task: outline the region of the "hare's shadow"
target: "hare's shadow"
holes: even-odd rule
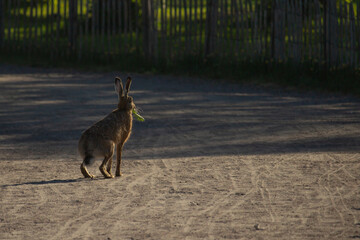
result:
[[[21,183],[14,184],[2,185],[3,188],[10,187],[22,186],[27,185],[43,185],[52,184],[71,183],[87,181],[103,180],[106,178],[98,178],[90,179],[82,178],[78,178],[76,179],[58,179],[48,180],[36,181]]]

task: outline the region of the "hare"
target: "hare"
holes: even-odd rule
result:
[[[130,136],[132,128],[132,123],[133,119],[132,115],[132,111],[135,107],[132,97],[128,95],[129,93],[131,82],[132,81],[130,77],[127,78],[125,93],[123,87],[121,79],[117,76],[115,79],[115,89],[118,95],[118,105],[116,109],[104,118],[89,128],[82,134],[78,144],[78,151],[83,160],[83,161],[80,167],[81,171],[85,178],[95,178],[87,170],[86,165],[90,165],[96,157],[102,157],[103,159],[102,163],[99,168],[105,178],[111,178],[115,177],[111,174],[112,162],[112,158],[116,146],[117,153],[116,155],[117,163],[115,176],[121,176],[120,166],[121,164],[121,155],[123,146]]]

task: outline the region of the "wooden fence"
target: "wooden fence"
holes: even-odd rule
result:
[[[152,63],[175,61],[190,57],[205,58],[212,57],[235,60],[285,61],[300,62],[308,61],[324,63],[329,67],[348,65],[359,69],[360,59],[360,4],[352,3],[342,0],[160,0],[50,0],[46,1],[36,0],[0,0],[0,48],[3,53],[36,55],[49,57],[52,61],[60,58],[93,59],[99,58],[115,59],[130,55],[143,58]]]

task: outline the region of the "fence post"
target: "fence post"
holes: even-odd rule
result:
[[[152,4],[153,0],[143,0],[142,8],[143,16],[143,49],[145,57],[148,60],[153,60],[154,54],[154,28],[153,30],[154,22],[153,9]]]
[[[325,22],[327,26],[326,27],[327,35],[326,33],[325,37],[329,38],[325,40],[328,57],[324,60],[328,63],[327,67],[331,67],[331,66],[336,64],[337,54],[336,48],[337,44],[337,32],[338,22],[336,6],[336,0],[328,0],[326,5],[327,7],[326,11],[325,11],[327,15],[326,20]]]
[[[333,64],[335,63],[336,55],[336,51],[334,45],[335,47],[337,38],[336,40],[337,34],[336,36],[338,22],[337,24],[336,7],[336,0],[329,0],[323,2],[324,10],[324,16],[323,20],[324,24],[324,34],[323,38],[324,44],[324,59],[325,71]]]
[[[76,44],[77,36],[77,0],[69,0],[69,34],[68,39],[69,43],[70,53],[75,53]]]
[[[328,76],[328,70],[332,63],[332,54],[334,54],[331,50],[331,45],[334,40],[333,38],[335,30],[331,28],[335,27],[335,26],[331,24],[334,24],[331,20],[332,17],[331,14],[334,7],[336,12],[336,4],[335,0],[329,0],[327,1],[323,1],[324,16],[323,17],[323,43],[324,49],[323,54],[324,60],[323,58],[324,63],[322,71],[322,78],[324,82],[327,82]]]
[[[205,46],[205,57],[209,56],[213,53],[215,49],[216,29],[217,24],[218,6],[218,1],[216,0],[208,0],[207,5],[207,9],[206,24],[205,29],[206,33]]]
[[[0,0],[0,47],[3,47],[4,35],[4,4],[4,0]]]
[[[328,29],[328,6],[327,1],[324,1],[323,4],[324,13],[323,20],[323,53],[324,69],[323,69],[325,74],[323,77],[326,81],[327,76],[326,75],[328,60],[328,36],[327,36],[329,32]]]
[[[285,6],[285,2],[281,0],[274,0],[273,3],[273,19],[272,28],[271,43],[271,47],[272,57],[276,60],[280,60],[284,59],[285,49],[285,16],[286,12]]]

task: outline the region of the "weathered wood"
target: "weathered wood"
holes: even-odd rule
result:
[[[112,51],[112,45],[111,38],[112,40],[111,33],[111,16],[113,13],[111,10],[111,0],[107,0],[106,3],[106,7],[107,27],[106,37],[107,39],[107,47],[105,55],[107,60],[111,59]]]
[[[229,27],[231,23],[231,20],[229,14],[229,7],[228,0],[225,0],[224,3],[224,38],[225,46],[224,48],[225,52],[225,56],[228,57],[229,55],[230,49],[232,49],[232,45],[233,41],[231,41],[231,35],[230,35],[232,31],[230,30],[229,32]]]
[[[185,31],[184,33],[185,41],[184,39],[185,51],[185,55],[188,55],[189,53],[189,24],[188,13],[187,0],[183,0],[184,16],[184,27]]]
[[[359,17],[360,13],[360,3],[357,3],[357,17],[356,34],[356,44],[357,46],[355,52],[356,50],[357,60],[356,65],[355,67],[359,68],[360,62],[360,15]]]
[[[312,51],[312,41],[313,43],[312,34],[312,29],[313,31],[312,22],[312,16],[313,12],[310,10],[312,9],[311,4],[312,4],[311,0],[306,0],[306,1],[304,4],[306,8],[306,14],[307,12],[306,20],[305,29],[306,34],[304,37],[304,39],[306,42],[307,53],[304,53],[304,57],[306,57],[306,61],[311,59]]]
[[[178,30],[177,32],[178,26],[177,28],[178,24],[178,19],[177,12],[178,14],[177,7],[177,0],[173,0],[174,4],[173,3],[174,13],[174,21],[173,19],[174,29],[173,38],[176,38],[173,41],[175,46],[177,46],[173,51],[173,55],[175,55],[172,57],[175,57],[176,54],[178,57],[179,46],[178,48]]]
[[[246,32],[247,32],[245,28],[245,22],[248,20],[245,17],[245,12],[243,6],[243,0],[240,0],[239,7],[240,5],[240,23],[241,21],[240,27],[241,25],[239,40],[239,45],[241,42],[241,55],[243,55],[244,49],[245,47],[246,49],[246,42],[247,44],[246,36]]]
[[[280,60],[284,59],[285,53],[285,25],[284,27],[285,19],[285,6],[284,1],[278,0],[274,0],[273,9],[273,18],[274,24],[273,22],[272,39],[272,58],[277,59],[275,60]]]
[[[124,39],[124,47],[125,45],[124,52],[127,53],[128,53],[129,47],[129,19],[128,14],[129,14],[128,10],[129,8],[129,4],[128,0],[124,0],[123,3],[123,16],[124,32],[123,31]],[[150,23],[152,23],[151,20]]]
[[[18,0],[14,0],[14,16],[13,37],[13,41],[15,45],[14,50],[16,51],[18,47],[19,43],[18,44],[19,38],[18,39],[19,27],[19,2]],[[1,11],[0,13],[1,15]]]
[[[201,56],[204,57],[205,51],[203,50],[203,46],[206,44],[202,44],[205,42],[204,37],[205,39],[204,31],[205,33],[204,26],[204,22],[203,20],[204,16],[203,11],[204,7],[206,9],[204,6],[204,2],[203,1],[205,0],[200,0],[200,23],[199,25],[200,31],[199,48],[200,52],[202,50],[203,55]]]
[[[57,12],[55,16],[56,18],[56,46],[59,46],[60,44],[60,26],[61,16],[60,11],[61,7],[60,5],[60,1],[58,1],[57,4]],[[63,51],[60,51],[59,47],[56,47],[55,49],[55,53],[56,57],[59,55],[63,55]]]
[[[47,53],[49,49],[49,23],[50,25],[49,20],[50,22],[49,17],[50,7],[49,2],[46,2],[46,21],[45,25],[46,23],[45,30],[45,45]],[[24,28],[24,43],[26,40],[26,36],[25,25]],[[25,19],[25,15],[26,15],[24,11],[24,17]]]
[[[100,0],[99,4],[101,4],[101,8],[100,19],[100,46],[98,47],[101,53],[104,53],[100,56],[103,57],[105,54],[106,56],[105,49],[105,25],[106,9],[105,2],[104,0]]]
[[[160,28],[161,34],[160,33],[161,39],[161,45],[160,49],[161,53],[160,54],[163,59],[165,59],[166,55],[165,50],[166,52],[165,41],[166,41],[165,30],[166,25],[165,24],[165,4],[164,0],[160,0],[161,2],[160,10],[160,14],[161,30]]]
[[[33,0],[31,0],[30,3],[30,18],[28,23],[29,27],[29,40],[28,55],[30,55],[33,49],[33,35],[32,37],[33,32],[32,27],[33,29]],[[9,27],[10,25],[10,18],[9,20]],[[10,40],[10,36],[8,36],[9,41]],[[11,2],[10,0],[9,2]],[[10,45],[11,47],[11,44]]]
[[[187,46],[188,50],[188,55],[191,55],[192,51],[192,41],[193,43],[192,36],[193,23],[192,16],[192,0],[189,0],[188,15],[189,26],[188,29],[188,45],[187,43],[188,47]],[[186,11],[187,7],[186,9],[185,7],[185,13]]]
[[[50,0],[51,3],[50,8],[49,18],[50,24],[50,28],[49,39],[50,37],[49,45],[50,51],[49,49],[51,61],[55,59],[55,55],[54,51],[55,47],[54,48],[55,43],[54,33],[54,26],[53,22],[54,12],[54,0]],[[30,36],[29,38],[31,39]]]
[[[128,23],[129,39],[129,50],[133,44],[133,34],[132,17],[131,4],[131,0],[128,0],[128,11],[127,9],[128,15]]]
[[[194,37],[194,51],[196,54],[200,54],[199,49],[201,48],[198,46],[201,46],[199,42],[200,42],[199,38],[201,33],[201,29],[198,28],[199,24],[197,23],[199,22],[198,15],[198,0],[195,0],[194,3]]]
[[[4,19],[5,21],[4,14],[4,1],[6,0],[0,0],[0,47],[3,48],[4,46],[4,40],[5,36],[4,29]]]
[[[140,9],[138,3],[130,0],[67,0],[57,1],[51,0],[41,3],[34,0],[28,1],[24,9],[19,8],[21,0],[0,0],[0,7],[8,6],[0,16],[0,45],[10,50],[36,54],[41,52],[49,55],[52,60],[73,55],[80,59],[89,53],[94,57],[111,57],[135,52],[149,61],[156,64],[158,58],[165,60],[181,60],[186,54],[203,57],[216,56],[230,57],[237,60],[266,59],[271,58],[284,61],[290,57],[293,61],[300,62],[304,60],[319,61],[327,67],[349,64],[353,69],[360,66],[360,18],[356,12],[360,12],[360,4],[348,3],[344,1],[329,0],[320,2],[319,0],[272,0],[272,7],[267,0],[142,0]],[[62,39],[68,39],[68,44],[63,44]],[[45,21],[39,20],[45,17]]]
[[[258,35],[259,33],[258,42],[258,58],[262,58],[263,54],[263,50],[264,34],[265,33],[264,28],[264,20],[263,22],[264,15],[263,4],[263,0],[259,0],[258,5],[258,9],[257,13],[259,28]]]
[[[96,28],[95,30],[96,24],[96,14],[95,9],[96,8],[92,7],[92,11],[91,24],[91,56],[92,60],[94,58],[95,46],[95,42]],[[94,6],[96,2],[96,0],[93,0],[92,3]]]
[[[231,0],[231,3],[233,7],[233,11],[235,24],[235,36],[233,41],[235,46],[235,56],[233,57],[237,58],[240,53],[240,27],[239,10],[237,0]]]
[[[83,31],[84,31],[82,26],[83,16],[83,0],[79,0],[79,5],[80,3],[78,10],[79,8],[78,17],[79,22],[78,26],[79,38],[77,57],[77,58],[79,62],[82,58],[83,52],[83,45],[85,45],[83,37]]]
[[[89,47],[90,36],[89,29],[89,0],[86,0],[85,5],[85,17],[84,36],[85,37],[84,44],[84,55],[88,55]]]
[[[43,27],[40,27],[40,45],[42,45],[43,45]],[[43,11],[43,7],[44,6],[40,5],[40,17],[41,21],[43,21],[44,15]],[[17,33],[17,43],[19,40],[19,31],[20,27],[17,27],[18,32]],[[17,15],[19,15],[19,10],[20,12],[19,8],[17,11]],[[19,2],[19,0],[18,1],[18,6],[20,5]],[[43,48],[40,46],[42,51],[43,51]]]
[[[69,0],[69,35],[68,40],[70,49],[71,49],[70,51],[74,52],[76,48],[77,29],[77,0]],[[53,8],[53,5],[52,6]]]
[[[178,0],[178,10],[179,8],[178,17],[178,48],[178,52],[177,54],[179,59],[182,59],[184,55],[184,48],[182,38],[182,31],[181,26],[183,25],[182,20],[182,0]]]
[[[122,10],[122,1],[117,1],[117,5],[118,21],[118,29],[117,33],[119,34],[119,52],[122,53],[124,52],[124,48],[125,48],[124,44],[124,40],[122,35],[123,33],[122,24],[123,14],[121,8]]]
[[[32,3],[34,4],[34,53],[35,55],[38,49],[38,13],[37,2]]]
[[[349,5],[349,21],[350,19],[349,26],[349,31],[350,37],[349,41],[350,47],[350,65],[353,67],[355,67],[356,59],[355,55],[356,51],[355,44],[356,39],[355,38],[356,34],[355,33],[355,21],[353,4],[351,2]]]
[[[337,49],[338,35],[338,22],[337,5],[336,0],[332,1],[330,1],[330,13],[329,11],[330,17],[329,21],[330,37],[330,42],[329,40],[330,48],[330,58],[329,63],[331,67],[336,66],[337,64],[338,53]]]
[[[294,27],[295,32],[294,34],[295,56],[294,58],[295,62],[299,62],[300,60],[300,54],[302,50],[301,46],[302,28],[302,23],[301,19],[302,13],[301,1],[294,1],[294,5],[293,3],[294,9],[294,17],[295,29]],[[297,9],[298,11],[295,10]]]
[[[10,10],[16,7],[15,5],[15,1],[13,0],[12,3],[11,8],[9,10],[9,16],[11,19],[12,25],[11,23],[10,29],[10,33],[9,31],[10,37],[10,48],[8,49],[14,50],[16,48],[15,35],[14,36],[15,32],[16,20],[16,15]]]
[[[136,43],[136,50],[138,55],[141,55],[139,54],[140,50],[140,41],[139,20],[139,6],[138,2],[136,2],[135,9],[136,16],[135,14],[134,18],[135,16],[135,27]]]
[[[265,5],[264,8],[263,24],[264,28],[264,35],[263,52],[263,59],[265,60],[269,54],[269,43],[268,39],[270,39],[269,32],[270,34],[268,23],[268,10],[267,5]],[[265,4],[267,4],[267,2],[264,3],[264,0],[263,3]]]
[[[343,4],[341,0],[339,3],[339,38],[340,40],[338,46],[341,50],[339,54],[339,60],[338,64],[342,63],[342,62],[344,59],[344,36],[344,27],[345,29],[344,19]]]
[[[328,1],[323,3],[324,7],[324,16],[323,33],[324,31],[323,38],[323,43],[324,47],[323,56],[323,60],[326,65],[328,64],[330,58],[329,57],[329,40],[330,36],[329,23],[330,5]]]
[[[152,1],[150,0],[143,0],[142,5],[143,11],[143,49],[145,57],[148,61],[149,61],[153,60],[154,54],[153,49],[154,51],[153,40],[153,24],[152,19],[153,21]]]
[[[7,18],[7,43],[11,49],[12,46],[11,35],[12,20],[11,9],[11,2],[13,1],[8,1]]]
[[[321,37],[322,35],[322,27],[321,18],[320,5],[319,0],[314,0],[315,8],[315,42],[317,43],[315,47],[316,54],[315,55],[315,61],[322,61],[322,45],[323,41]]]
[[[243,49],[243,53],[246,58],[248,57],[249,49],[251,48],[251,44],[250,37],[249,38],[250,32],[249,17],[250,15],[248,11],[247,5],[245,0],[243,1],[241,0],[241,5],[240,5],[242,9],[242,16],[244,16],[243,21],[243,34],[244,32],[243,39],[243,43],[244,47]]]
[[[174,1],[172,0],[170,0],[170,2],[167,6],[167,7],[169,10],[169,19],[167,29],[168,29],[167,38],[168,41],[167,42],[169,46],[168,49],[168,56],[170,60],[173,58],[172,48],[173,42],[173,35],[174,21],[173,17]]]
[[[257,58],[260,53],[259,41],[259,37],[260,33],[259,34],[260,27],[259,14],[254,10],[252,14],[253,18],[253,38],[254,48],[252,54],[253,54],[253,58]],[[256,0],[255,3],[255,10],[258,6],[258,1]]]
[[[225,22],[224,17],[225,13],[224,4],[224,0],[218,0],[219,2],[219,6],[220,12],[218,9],[218,19],[219,21],[216,26],[219,30],[216,35],[217,43],[215,47],[215,51],[220,57],[224,57],[225,45],[226,38],[225,31]]]
[[[205,54],[206,57],[210,56],[214,52],[216,44],[216,36],[218,13],[218,1],[216,0],[208,0],[207,9],[207,21],[206,25]]]

